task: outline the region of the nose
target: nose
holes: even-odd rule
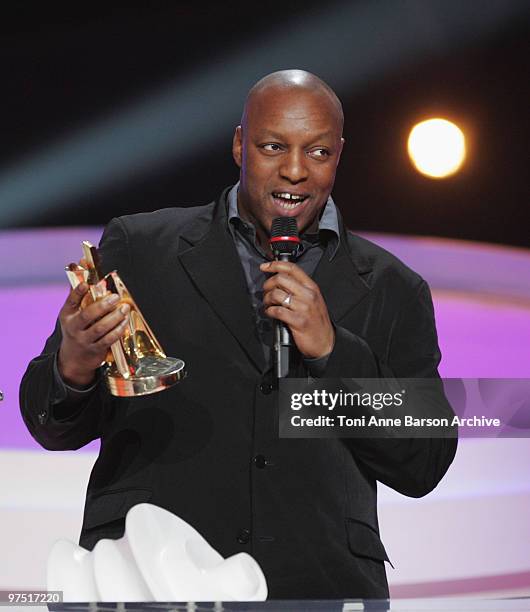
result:
[[[280,167],[280,173],[281,177],[287,180],[292,184],[296,184],[307,180],[308,176],[308,169],[306,163],[306,159],[305,152],[295,149],[288,151],[286,155],[282,156],[282,163]]]

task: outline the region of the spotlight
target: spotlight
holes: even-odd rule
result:
[[[440,118],[433,118],[419,123],[412,128],[407,143],[408,152],[412,162],[419,172],[432,178],[444,178],[453,174],[460,168],[465,158],[466,153],[465,138],[463,133],[459,127],[450,121]]]

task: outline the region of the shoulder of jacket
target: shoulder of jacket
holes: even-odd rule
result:
[[[352,232],[347,229],[348,249],[350,254],[357,268],[361,274],[371,274],[374,280],[382,277],[386,278],[390,277],[395,281],[399,282],[412,287],[417,287],[425,281],[422,277],[397,257],[387,250],[373,242]]]
[[[150,212],[139,213],[122,216],[112,220],[111,223],[117,224],[121,226],[128,236],[133,237],[138,237],[155,234],[169,230],[175,235],[181,234],[189,225],[203,224],[206,226],[212,219],[215,201],[205,205],[181,207],[169,207]]]

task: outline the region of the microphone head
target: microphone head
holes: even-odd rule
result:
[[[271,250],[275,253],[285,253],[291,255],[295,254],[300,243],[300,239],[298,235],[297,220],[292,217],[278,217],[273,220],[271,229],[270,242]]]

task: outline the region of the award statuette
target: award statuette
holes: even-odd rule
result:
[[[119,294],[120,303],[127,303],[130,307],[127,324],[122,338],[113,344],[105,359],[105,379],[111,394],[120,397],[130,397],[146,395],[167,389],[185,377],[185,365],[182,360],[166,356],[159,343],[147,324],[131,295],[115,270],[104,277],[101,273],[97,248],[87,241],[82,243],[83,251],[83,265],[72,263],[66,267],[66,274],[73,289],[82,282],[86,282],[90,289],[84,299],[91,302],[101,299],[110,293]]]

